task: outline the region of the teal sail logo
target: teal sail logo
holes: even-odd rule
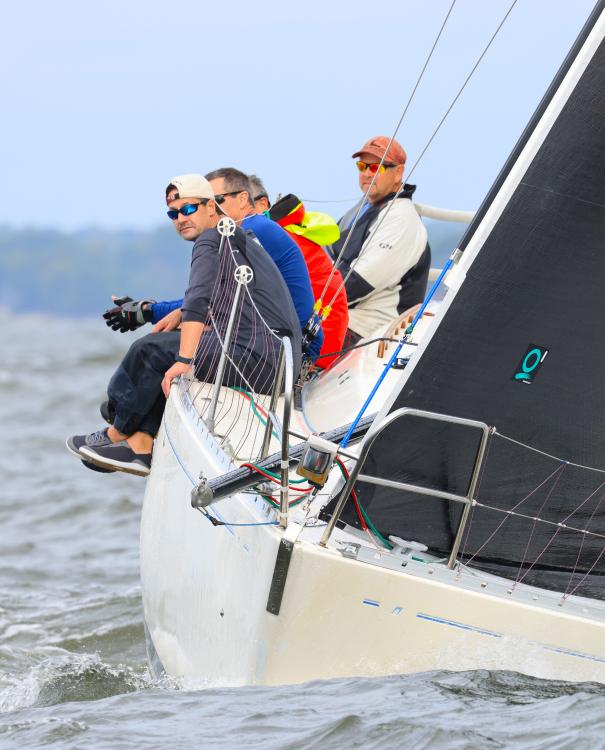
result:
[[[513,380],[527,384],[532,384],[548,353],[548,348],[534,344],[530,344],[527,349],[516,370],[513,376]]]

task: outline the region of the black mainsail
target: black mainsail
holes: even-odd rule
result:
[[[511,578],[566,592],[605,598],[605,296],[605,5],[599,2],[461,243],[466,278],[457,292],[449,291],[428,341],[423,343],[381,416],[405,406],[485,422],[516,442],[496,435],[492,438],[476,498],[491,506],[542,519],[538,522],[481,508],[473,508],[460,552],[471,564]],[[462,494],[467,491],[479,436],[455,425],[405,419],[395,422],[375,440],[362,473]],[[461,516],[460,504],[437,501],[418,494],[357,482],[358,494],[380,532],[425,542],[435,552],[448,554]],[[355,523],[349,502],[345,520]],[[571,530],[551,524],[565,523]]]

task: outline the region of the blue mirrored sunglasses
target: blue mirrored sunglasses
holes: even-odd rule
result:
[[[202,200],[198,203],[193,204],[189,203],[185,204],[178,209],[169,209],[167,212],[167,216],[173,221],[177,219],[179,214],[185,216],[189,216],[195,213],[200,205],[206,206],[208,200]]]

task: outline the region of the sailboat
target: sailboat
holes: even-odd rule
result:
[[[605,681],[605,349],[599,345],[603,310],[602,280],[605,269],[605,0],[597,5],[443,273],[448,288],[433,315],[398,322],[404,333],[398,348],[379,354],[374,345],[355,349],[299,392],[294,391],[289,342],[282,342],[275,384],[270,392],[184,380],[173,386],[156,444],[141,516],[141,571],[144,614],[151,662],[157,671],[206,685],[285,684],[325,678],[398,674],[429,670],[510,669],[548,679]],[[235,367],[225,343],[225,367]]]

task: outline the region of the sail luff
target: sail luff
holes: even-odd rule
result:
[[[519,159],[528,141],[538,126],[546,111],[552,104],[558,90],[562,87],[572,68],[577,62],[583,47],[589,47],[594,51],[594,40],[599,38],[603,17],[605,10],[605,0],[598,0],[590,15],[581,30],[572,47],[565,58],[535,111],[522,133],[497,177],[475,214],[475,219],[463,236],[459,244],[459,248],[464,251],[496,197],[513,166]],[[584,57],[586,64],[588,60]]]

